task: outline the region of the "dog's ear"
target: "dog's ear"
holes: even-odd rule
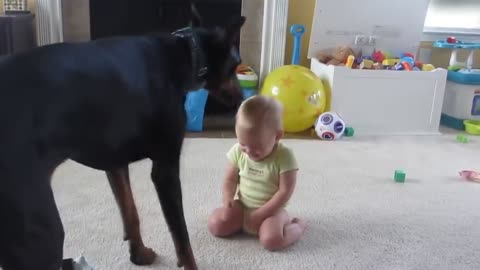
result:
[[[236,44],[238,38],[240,33],[241,28],[244,24],[246,20],[246,17],[242,16],[232,21],[225,29],[225,33],[226,33],[225,37],[228,44],[232,45]]]
[[[191,5],[191,16],[192,20],[191,23],[191,27],[201,27],[203,24],[202,20],[198,12],[198,11],[193,3]]]

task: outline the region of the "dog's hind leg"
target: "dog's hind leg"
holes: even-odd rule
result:
[[[137,265],[149,265],[154,262],[156,255],[152,249],[145,247],[141,235],[139,218],[132,193],[130,183],[128,165],[127,166],[106,172],[110,184],[118,206],[120,210],[124,228],[124,240],[129,240],[130,254],[130,260]]]
[[[50,183],[50,172],[42,173],[28,162],[24,160],[21,168],[11,168],[0,167],[0,181],[2,186],[0,194],[0,268],[7,270],[59,270],[62,264],[64,235],[63,228]]]
[[[152,170],[152,179],[159,197],[162,209],[168,226],[173,239],[178,261],[178,267],[184,267],[185,270],[196,270],[197,267],[191,247],[183,210],[182,196],[179,172],[181,144],[183,140],[181,140],[178,148],[173,151],[171,146],[169,146],[170,151],[166,151],[162,160],[154,160]]]

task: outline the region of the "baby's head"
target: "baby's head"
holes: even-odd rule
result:
[[[239,108],[236,117],[236,124],[235,128],[237,137],[242,151],[246,153],[253,161],[261,161],[270,155],[274,149],[277,143],[283,135],[283,122],[282,120],[283,110],[282,106],[279,102],[272,98],[260,95],[256,95],[244,101]]]

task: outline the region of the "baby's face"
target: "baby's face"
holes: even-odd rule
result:
[[[268,157],[273,151],[275,146],[279,139],[279,133],[272,130],[268,130],[265,128],[261,129],[247,130],[237,129],[236,131],[241,150],[248,155],[250,159],[258,162]]]

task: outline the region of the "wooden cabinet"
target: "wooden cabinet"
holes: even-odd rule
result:
[[[34,22],[34,14],[12,14],[10,15],[0,15],[0,55],[20,52],[28,50],[37,46],[37,43],[35,39]]]

